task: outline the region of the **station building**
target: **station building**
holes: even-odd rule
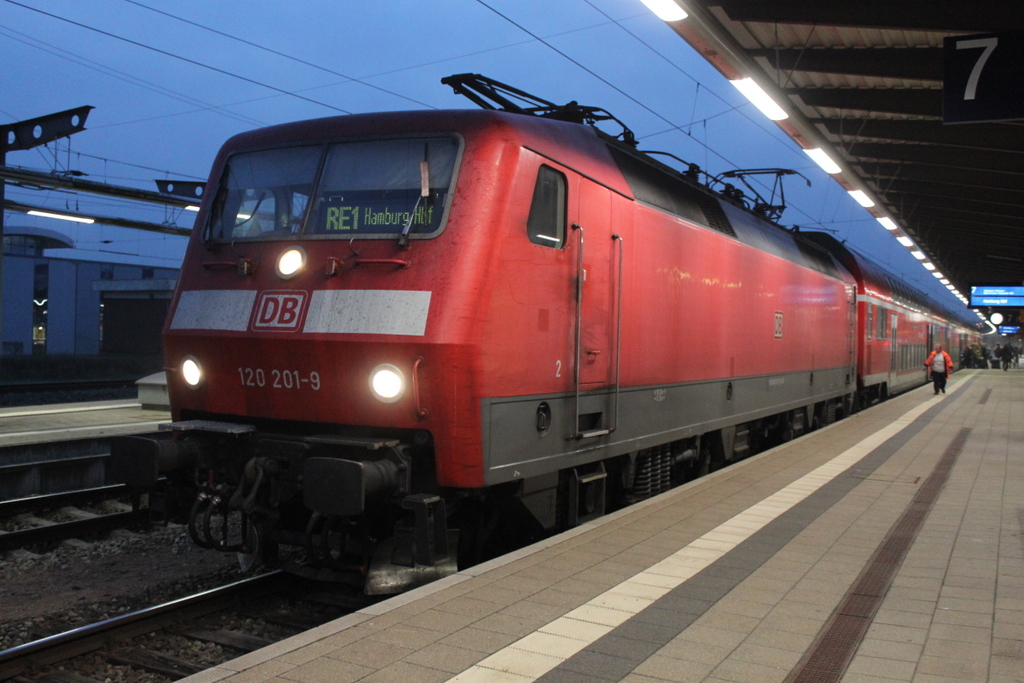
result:
[[[94,355],[103,353],[138,354],[160,354],[160,334],[178,275],[177,269],[46,256],[46,250],[75,248],[73,242],[64,234],[40,228],[7,226],[3,237],[2,302],[0,306],[3,356],[32,355]]]

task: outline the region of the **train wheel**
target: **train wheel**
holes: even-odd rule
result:
[[[278,553],[278,548],[275,530],[270,522],[263,520],[255,521],[250,518],[246,525],[243,543],[243,549],[237,553],[239,565],[243,572],[249,572],[264,566],[272,566],[276,564]]]

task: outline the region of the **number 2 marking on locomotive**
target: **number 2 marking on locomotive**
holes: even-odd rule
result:
[[[560,360],[556,360],[556,378],[560,378],[561,377],[561,373],[562,361]]]

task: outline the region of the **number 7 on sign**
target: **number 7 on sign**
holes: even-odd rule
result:
[[[964,95],[964,100],[975,100],[977,85],[982,71],[988,59],[998,44],[998,37],[991,37],[958,41],[956,44],[956,49],[966,49],[985,48],[975,64],[967,81],[966,87]]]

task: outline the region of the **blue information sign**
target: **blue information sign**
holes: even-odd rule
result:
[[[998,326],[998,334],[1009,335],[1018,334],[1020,331],[1020,326]]]
[[[971,286],[970,307],[997,307],[1024,308],[1024,286]]]

